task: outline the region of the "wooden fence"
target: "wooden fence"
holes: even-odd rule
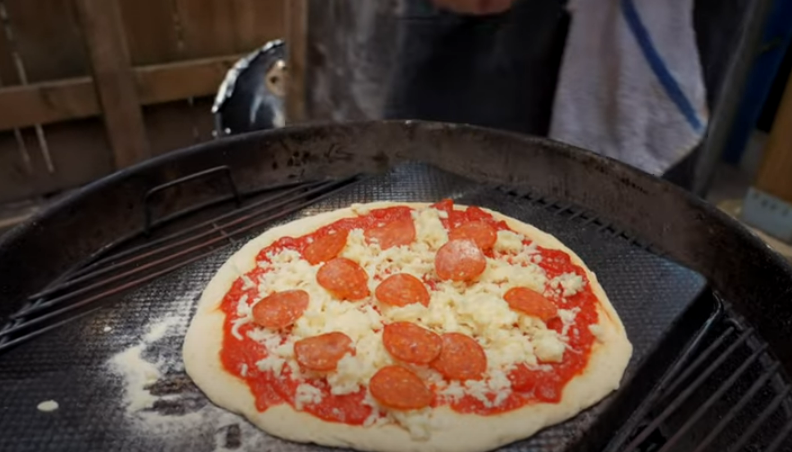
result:
[[[213,96],[227,69],[242,55],[272,39],[284,37],[287,0],[0,0],[0,202],[38,196],[82,184],[145,158],[212,138],[213,122],[210,111]]]

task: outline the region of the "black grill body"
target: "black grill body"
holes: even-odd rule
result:
[[[659,180],[615,162],[550,141],[466,126],[413,122],[378,122],[297,128],[234,137],[166,155],[94,183],[11,232],[0,244],[0,334],[0,384],[2,450],[212,450],[217,447],[242,448],[258,434],[272,451],[313,448],[270,439],[236,419],[222,417],[185,377],[179,356],[181,340],[194,307],[194,299],[222,262],[238,247],[273,224],[320,211],[373,200],[434,201],[448,196],[460,203],[482,205],[530,223],[553,234],[577,252],[598,276],[625,323],[636,351],[621,389],[600,405],[508,449],[545,451],[586,450],[784,450],[792,423],[787,375],[792,366],[789,325],[792,321],[792,268],[753,235],[711,206]],[[124,410],[124,381],[113,368],[113,356],[144,339],[153,322],[171,318],[162,336],[149,341],[140,354],[145,361],[163,363],[163,375],[146,390],[158,399],[150,413],[175,424],[157,433]],[[63,408],[48,415],[35,410],[37,402],[57,399]],[[198,241],[184,244],[184,234],[206,223]],[[209,416],[186,429],[180,422],[197,414]],[[227,229],[223,219],[244,211],[246,216]],[[38,332],[36,340],[12,344]],[[170,247],[155,258],[150,251]]]

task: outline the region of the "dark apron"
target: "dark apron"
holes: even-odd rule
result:
[[[437,11],[426,0],[407,0],[401,26],[400,55],[385,113],[386,117],[396,119],[421,119],[468,123],[545,136],[549,128],[553,98],[569,20],[561,1],[519,1],[510,12],[498,16],[470,17]]]
[[[401,21],[399,57],[385,110],[385,117],[395,119],[421,119],[475,124],[542,136],[546,136],[549,130],[554,95],[570,17],[565,9],[563,0],[518,0],[509,12],[495,16],[463,16],[436,10],[428,0],[405,0],[405,7]],[[694,20],[710,108],[714,105],[728,65],[739,40],[743,18],[752,0],[695,0]],[[697,149],[665,174],[665,178],[688,188],[692,183],[698,154]]]

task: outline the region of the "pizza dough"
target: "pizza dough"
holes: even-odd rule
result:
[[[356,211],[402,205],[423,209],[430,204],[380,202],[354,208],[347,208],[303,218],[269,230],[245,245],[222,266],[204,291],[184,342],[183,353],[186,370],[194,381],[216,405],[243,415],[251,422],[270,434],[288,440],[371,451],[394,452],[414,451],[419,452],[481,452],[529,437],[541,429],[568,419],[596,403],[617,388],[632,353],[623,325],[596,278],[577,255],[552,236],[526,224],[492,211],[486,211],[499,220],[504,220],[512,230],[529,238],[543,248],[560,250],[568,254],[574,264],[584,269],[594,294],[600,302],[598,309],[599,327],[586,369],[565,386],[560,403],[534,403],[501,414],[487,415],[461,414],[444,405],[432,410],[432,428],[429,437],[417,440],[402,426],[393,424],[375,425],[367,427],[327,422],[284,403],[260,412],[256,409],[253,396],[245,381],[227,372],[219,359],[223,338],[225,315],[218,307],[234,281],[256,265],[255,259],[258,252],[283,236],[299,237],[340,219],[356,216]]]

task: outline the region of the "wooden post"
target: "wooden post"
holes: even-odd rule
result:
[[[792,244],[792,77],[788,80],[782,100],[776,115],[770,136],[764,151],[763,161],[756,180],[745,196],[741,211],[741,220],[788,244]],[[774,248],[789,256],[788,247],[775,245]]]
[[[286,24],[287,68],[288,73],[286,97],[286,115],[288,124],[306,120],[306,81],[308,17],[308,0],[289,0],[287,3],[285,20]]]
[[[118,169],[134,164],[151,156],[134,76],[126,43],[120,9],[117,0],[75,0],[90,58],[95,86],[103,111],[105,126],[115,159],[115,164]]]
[[[783,97],[775,118],[770,136],[764,151],[763,161],[754,187],[792,204],[792,76],[787,83]]]

